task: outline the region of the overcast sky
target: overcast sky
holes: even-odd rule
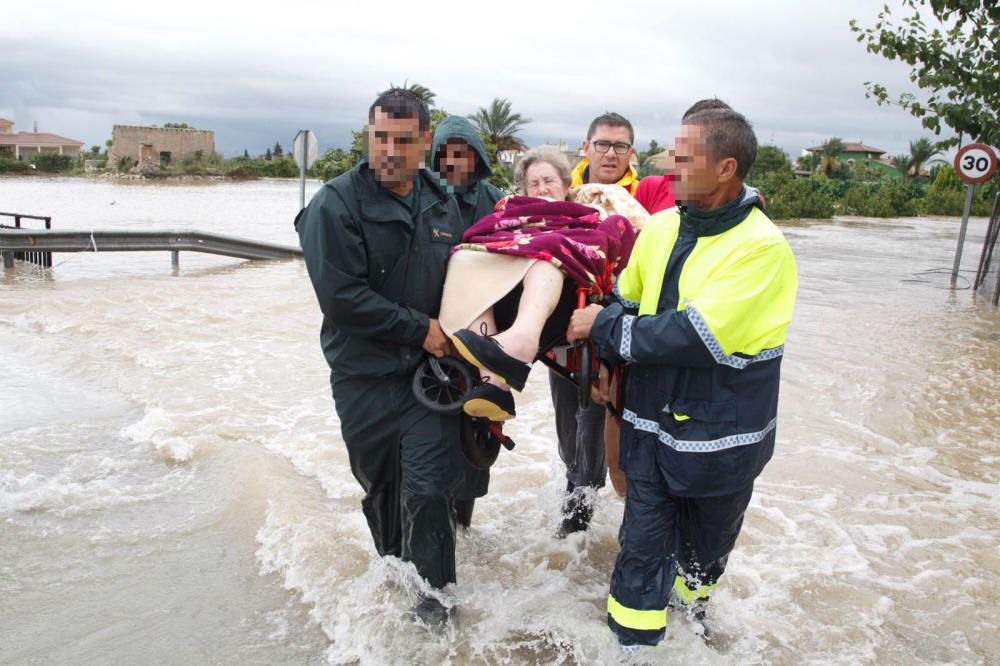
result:
[[[273,2],[262,5],[180,0],[162,3],[37,1],[5,6],[0,87],[0,116],[16,121],[15,132],[32,127],[103,146],[114,124],[161,124],[176,121],[215,131],[217,150],[229,156],[260,153],[278,140],[287,148],[298,128],[313,128],[323,149],[350,144],[349,130],[363,125],[374,94],[391,83],[417,82],[437,92],[437,107],[464,116],[498,96],[511,99],[514,109],[533,120],[521,134],[529,145],[560,140],[577,145],[593,117],[609,109],[631,119],[640,149],[650,142],[671,143],[684,109],[699,98],[718,95],[754,122],[760,143],[777,143],[793,156],[833,135],[896,152],[905,152],[908,140],[932,135],[905,111],[866,100],[863,82],[875,79],[895,91],[911,89],[908,66],[868,54],[847,26],[852,17],[870,26],[882,3],[869,1],[647,2],[450,2]]]

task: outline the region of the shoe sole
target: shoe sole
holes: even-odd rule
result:
[[[507,379],[488,367],[479,360],[457,336],[452,336],[451,340],[456,349],[463,358],[479,369],[490,374],[496,380],[503,383],[508,386],[514,387]]]
[[[508,412],[489,400],[478,398],[474,398],[464,403],[463,410],[467,415],[474,417],[486,418],[492,421],[498,422],[512,419],[516,416]]]

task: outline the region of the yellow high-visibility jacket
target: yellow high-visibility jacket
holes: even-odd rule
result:
[[[631,195],[635,195],[639,182],[638,172],[630,164],[624,175],[615,184],[619,185],[625,188]],[[589,166],[589,159],[583,158],[574,168],[571,174],[571,188],[575,188],[587,183],[586,172]]]
[[[595,322],[591,335],[601,359],[627,363],[620,462],[625,475],[666,479],[670,492],[682,496],[710,496],[734,493],[753,481],[773,454],[780,370],[786,332],[793,312],[798,278],[793,254],[783,235],[765,214],[758,193],[745,187],[741,196],[714,212],[675,208],[653,216],[642,231],[615,288],[616,302],[603,310]]]

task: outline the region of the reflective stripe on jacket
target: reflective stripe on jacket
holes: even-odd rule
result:
[[[761,210],[758,194],[746,187],[740,197],[716,211],[670,209],[652,217],[639,236],[629,262],[619,278],[615,293],[618,301],[602,311],[593,325],[592,338],[602,359],[627,363],[621,451],[622,469],[629,475],[665,477],[671,493],[683,496],[725,495],[743,488],[758,475],[773,451],[781,361],[786,330],[792,318],[797,282],[794,257],[783,235]],[[660,445],[653,450],[638,441],[651,439],[641,434],[653,435]]]

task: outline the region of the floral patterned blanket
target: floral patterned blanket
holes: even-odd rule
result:
[[[473,250],[504,254],[548,261],[568,275],[577,285],[590,287],[592,295],[607,294],[613,289],[614,279],[627,262],[638,232],[628,218],[616,214],[604,216],[593,207],[570,201],[554,201],[523,196],[513,196],[500,201],[494,213],[479,220],[463,234],[463,242],[452,250]]]

